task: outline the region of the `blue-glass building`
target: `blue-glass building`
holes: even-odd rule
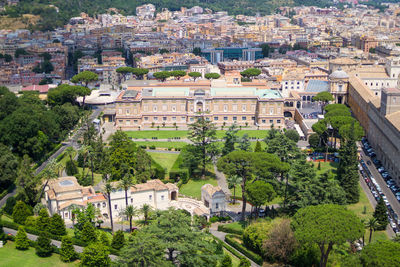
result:
[[[212,64],[216,64],[223,61],[227,60],[231,60],[254,61],[263,58],[262,52],[261,48],[236,47],[219,47],[221,48],[206,49],[201,52],[201,56],[205,58]]]

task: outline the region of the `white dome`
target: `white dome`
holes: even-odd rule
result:
[[[329,78],[338,79],[345,79],[349,78],[348,74],[340,68],[339,69],[333,72],[329,75]]]

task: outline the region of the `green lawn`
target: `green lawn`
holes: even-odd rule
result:
[[[336,171],[339,165],[337,162],[320,162],[321,170],[319,170],[317,169],[319,162],[313,162],[316,169],[317,175],[323,174],[324,173],[329,170],[331,170],[335,175],[336,173]]]
[[[157,148],[183,148],[183,147],[188,144],[185,142],[177,142],[173,141],[169,142],[157,141],[138,141],[134,142],[139,146],[144,145],[148,148],[148,147],[153,145]]]
[[[2,248],[0,248],[0,266],[8,266],[13,267],[11,266],[26,267],[36,266],[45,267],[52,267],[56,266],[59,267],[76,266],[77,262],[75,263],[65,263],[60,260],[60,256],[58,254],[54,254],[50,257],[42,258],[36,255],[34,248],[30,248],[25,251],[16,250],[14,242],[8,241],[6,245]]]
[[[179,191],[182,194],[186,196],[190,196],[199,199],[201,199],[201,187],[206,184],[211,184],[215,186],[217,186],[217,182],[215,179],[211,178],[207,179],[189,180],[187,184],[182,185],[182,186]]]
[[[141,131],[127,131],[128,136],[135,139],[151,139],[152,137],[156,137],[159,139],[165,139],[177,137],[183,138],[187,138],[188,131],[186,130],[145,130]],[[238,132],[238,136],[241,136],[247,133],[249,137],[265,138],[266,134],[267,134],[267,130],[239,130]],[[224,135],[226,130],[221,130],[217,130],[217,137],[221,139]],[[228,128],[229,127],[225,126],[224,129]]]
[[[172,166],[176,160],[178,158],[179,154],[173,153],[166,153],[152,152],[148,152],[149,155],[158,163],[164,168],[167,170],[167,174],[172,167]]]
[[[372,217],[374,210],[361,186],[359,186],[360,192],[360,199],[358,203],[349,205],[347,206],[349,210],[353,211],[354,213],[362,219],[366,220]],[[387,240],[388,238],[386,231],[374,231],[372,237],[372,242],[378,240]],[[365,242],[368,243],[369,234],[369,230],[366,229],[365,236]],[[365,208],[366,212],[363,212]]]

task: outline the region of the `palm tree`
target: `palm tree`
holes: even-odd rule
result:
[[[119,187],[125,190],[125,195],[126,207],[128,207],[128,198],[127,193],[131,186],[134,184],[132,180],[132,176],[128,173],[127,173],[120,182]]]
[[[144,217],[144,224],[146,225],[148,220],[149,214],[152,210],[151,206],[147,204],[144,204],[140,210],[141,214],[142,213]]]
[[[108,200],[109,212],[109,214],[111,226],[112,233],[113,231],[113,219],[112,214],[111,199],[110,195],[111,193],[114,189],[109,181],[105,184],[104,191],[106,192]]]
[[[236,186],[241,184],[242,183],[242,179],[241,177],[237,175],[235,175],[228,177],[227,181],[229,186],[229,187],[234,189],[233,200],[233,204],[235,204],[235,200],[236,194],[235,196],[236,190]]]
[[[41,177],[46,179],[46,183],[43,185],[42,189],[39,194],[38,201],[39,204],[40,202],[40,200],[49,181],[55,179],[57,179],[59,175],[58,171],[59,171],[60,164],[54,159],[50,159],[46,167],[41,173],[40,175]]]
[[[377,220],[375,219],[377,218],[370,218],[366,223],[365,225],[367,229],[368,228],[370,232],[369,239],[369,243],[371,243],[372,237],[372,235],[373,231],[377,230],[378,224]]]
[[[75,151],[73,147],[70,146],[65,149],[65,154],[69,157],[71,162],[72,162],[73,158],[72,160],[72,155],[74,154],[74,150]]]
[[[130,232],[132,232],[132,218],[138,215],[138,211],[134,206],[130,205],[126,207],[123,211],[123,215],[124,215],[128,218],[130,226]]]

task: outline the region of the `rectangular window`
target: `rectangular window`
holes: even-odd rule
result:
[[[194,118],[190,118],[190,121],[193,122],[194,120]]]
[[[226,121],[228,120],[228,117],[224,116],[226,117],[222,118]]]
[[[131,198],[131,203],[133,203],[133,198]]]
[[[263,118],[262,123],[266,123],[266,120],[264,119]]]
[[[130,114],[130,110],[128,109],[126,109],[126,115],[129,115]]]
[[[218,117],[214,117],[214,121],[218,121]]]
[[[176,121],[176,117],[172,117],[172,121]]]
[[[251,120],[255,121],[255,116],[254,116],[250,118],[253,119]]]
[[[154,117],[153,119],[154,121],[158,121],[158,117]]]
[[[119,124],[123,124],[123,120],[119,120]]]
[[[270,108],[270,113],[269,111],[270,115],[272,115],[274,114],[274,108]]]
[[[185,121],[186,119],[186,117],[181,117],[181,121]]]
[[[126,125],[130,125],[130,120],[126,120]]]
[[[153,105],[153,112],[157,112],[157,105]]]
[[[237,121],[237,117],[235,116],[233,116],[233,121]]]
[[[280,124],[281,122],[281,120],[277,120],[277,123]]]
[[[176,106],[174,104],[171,108],[172,112],[176,112]]]
[[[161,198],[162,202],[164,199],[164,195],[162,195]]]
[[[116,205],[118,204],[114,205],[114,209],[117,210],[118,209],[118,205]]]
[[[272,124],[273,124],[273,120],[269,120],[269,123]]]
[[[149,195],[149,200],[152,200],[152,195]]]
[[[216,203],[216,209],[220,208],[219,207],[219,203]]]
[[[167,117],[163,117],[163,121],[167,121]]]
[[[132,121],[136,124],[138,123],[138,120],[136,120]]]
[[[107,207],[106,206],[106,203],[104,201],[102,204],[103,208]]]
[[[246,116],[242,116],[242,120],[245,121],[247,119]]]
[[[148,121],[148,117],[144,117],[144,120],[147,121]]]
[[[97,208],[100,208],[100,203],[97,203]]]
[[[246,111],[247,107],[247,105],[242,105],[242,111]]]

